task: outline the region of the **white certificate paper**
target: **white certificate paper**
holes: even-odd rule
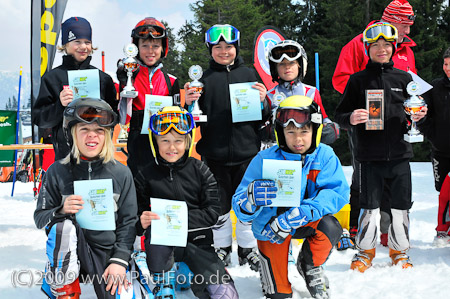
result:
[[[88,69],[86,70],[80,70],[68,71],[68,76],[69,86],[73,93],[74,99],[91,97],[89,98],[95,98],[100,99],[100,88],[99,69]]]
[[[263,178],[274,180],[278,189],[275,199],[272,199],[272,204],[269,206],[280,207],[296,207],[300,206],[301,200],[301,190],[302,168],[302,161],[283,160],[265,159],[263,161]]]
[[[151,210],[159,215],[160,219],[151,222],[151,239],[150,243],[156,245],[186,247],[188,232],[188,211],[186,203],[183,201],[170,200],[157,198],[150,198],[151,206]]]
[[[82,196],[84,202],[83,207],[76,215],[76,219],[81,228],[92,230],[116,230],[115,217],[112,179],[101,179],[99,180],[86,180],[74,181],[74,194]]]
[[[241,122],[262,120],[261,104],[260,100],[259,91],[251,87],[251,86],[256,84],[256,82],[247,82],[245,83],[241,83],[229,84],[232,118],[232,123]]]
[[[149,134],[149,123],[151,115],[155,113],[161,108],[168,106],[172,106],[173,105],[173,101],[171,96],[159,96],[146,94],[145,96],[145,100],[144,117],[142,126],[141,130],[141,134]]]

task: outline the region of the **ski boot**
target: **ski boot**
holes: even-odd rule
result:
[[[69,284],[57,289],[52,288],[52,292],[54,296],[58,299],[79,299],[80,297],[81,291],[78,277],[75,281],[70,284]]]
[[[389,256],[391,257],[392,261],[392,265],[402,265],[400,266],[404,269],[413,267],[413,265],[409,258],[409,257],[406,253],[406,251],[398,251],[393,249],[389,249]]]
[[[220,259],[224,262],[225,266],[229,266],[231,263],[231,255],[232,247],[230,246],[228,247],[220,248],[216,248],[216,253]]]
[[[312,297],[315,298],[324,299],[329,298],[328,290],[329,288],[329,283],[327,278],[323,270],[322,266],[315,266],[304,263],[297,263],[297,269],[304,279],[306,283],[307,288]]]
[[[182,262],[179,262],[175,263],[175,270],[176,268],[175,275],[176,281],[175,288],[177,291],[181,291],[189,289],[191,286],[191,282],[194,276],[193,272],[192,272],[186,264],[186,263]]]
[[[447,232],[443,231],[438,231],[436,236],[434,237],[433,246],[438,247],[444,247],[448,245],[450,245],[450,237]]]
[[[157,299],[174,299],[176,298],[175,291],[175,274],[172,268],[170,271],[159,273],[154,273],[154,280],[155,286],[153,290],[154,298]]]
[[[349,231],[347,229],[343,229],[343,232],[337,245],[336,246],[338,251],[342,251],[350,248],[351,249],[355,249],[355,245],[352,239],[351,239]]]
[[[257,272],[259,271],[259,267],[260,261],[256,248],[243,248],[239,246],[238,245],[238,250],[239,264],[242,265],[248,263],[251,269],[252,270]]]
[[[375,248],[367,250],[360,250],[354,257],[351,264],[350,269],[355,270],[357,270],[362,273],[372,266],[372,261],[375,256]]]

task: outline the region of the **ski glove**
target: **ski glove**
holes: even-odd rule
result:
[[[311,217],[308,218],[307,212],[306,214],[301,207],[295,207],[289,209],[289,210],[275,218],[270,222],[266,225],[265,230],[269,226],[272,232],[280,238],[284,240],[289,234],[293,230],[301,227],[310,221]]]
[[[257,179],[259,180],[255,180],[248,185],[247,192],[242,194],[240,199],[239,204],[241,208],[244,212],[252,214],[258,209],[262,206],[266,206],[272,204],[272,199],[276,198],[277,187],[275,185],[275,181],[271,180]]]
[[[275,220],[271,220],[270,222],[266,224],[262,232],[261,231],[262,236],[263,236],[267,237],[269,242],[277,244],[282,244],[284,241],[288,236],[290,231],[285,231],[280,228],[276,223],[275,225],[276,217]]]

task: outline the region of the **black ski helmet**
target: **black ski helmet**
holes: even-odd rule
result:
[[[73,143],[71,132],[71,128],[76,124],[81,122],[88,123],[96,122],[100,127],[114,128],[118,121],[118,117],[109,104],[102,99],[90,98],[79,98],[74,100],[65,108],[63,116],[63,131],[69,147],[72,147]]]

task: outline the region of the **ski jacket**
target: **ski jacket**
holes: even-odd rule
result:
[[[284,82],[277,85],[269,91],[268,90],[267,95],[271,101],[271,107],[272,111],[277,108],[280,104],[274,101],[274,94],[283,94],[285,98],[295,95],[302,95],[307,96],[314,100],[319,106],[321,110],[323,119],[329,118],[328,117],[323,106],[321,97],[319,91],[314,87],[303,83],[299,81],[297,82]]]
[[[411,75],[403,71],[393,68],[393,64],[392,60],[388,63],[380,64],[369,61],[365,70],[351,75],[346,88],[339,104],[336,110],[335,120],[342,128],[347,129],[353,128],[352,134],[355,134],[355,142],[354,149],[356,161],[387,161],[396,159],[409,158],[413,156],[412,145],[403,139],[403,135],[407,132],[407,119],[403,104],[408,96],[406,89],[407,84],[412,81]],[[365,123],[354,126],[350,125],[350,116],[355,109],[367,109],[366,100],[366,91],[380,89],[384,90],[384,130],[365,130]]]
[[[87,241],[91,246],[107,250],[111,250],[111,257],[108,263],[116,263],[127,267],[131,254],[132,247],[135,240],[135,226],[137,219],[137,207],[136,194],[133,179],[130,170],[124,165],[118,162],[109,162],[103,165],[103,160],[89,161],[80,160],[80,164],[70,163],[62,165],[59,160],[51,165],[43,178],[42,187],[38,196],[37,205],[34,215],[35,223],[38,228],[42,228],[57,218],[67,218],[76,219],[75,215],[61,214],[58,211],[63,207],[65,199],[69,196],[74,194],[73,182],[77,180],[85,180],[112,179],[113,185],[113,191],[116,225],[116,231],[100,231],[84,229],[82,230]]]
[[[55,161],[66,157],[70,150],[64,135],[62,127],[64,107],[61,103],[59,96],[64,86],[69,86],[68,75],[68,71],[77,70],[98,69],[90,65],[91,55],[82,63],[78,64],[72,55],[63,55],[63,64],[48,72],[42,77],[38,98],[37,98],[32,111],[33,123],[41,128],[52,128],[52,141],[55,152]],[[116,90],[112,78],[107,74],[99,70],[100,88],[100,97],[107,102],[116,112],[118,102],[116,98]]]
[[[363,34],[361,33],[354,38],[342,48],[332,79],[332,83],[335,90],[342,94],[344,91],[350,76],[355,73],[364,70],[369,60],[369,58],[365,50],[363,40]],[[412,72],[417,73],[414,54],[411,48],[412,47],[416,46],[416,44],[412,39],[407,36],[405,36],[402,43],[397,44],[397,48],[392,58],[395,68],[405,71],[411,70]],[[370,25],[377,21],[374,21],[369,24]]]
[[[424,119],[417,123],[419,129],[427,138],[431,142],[432,150],[440,155],[447,157],[450,157],[450,136],[447,129],[450,127],[450,80],[445,74],[442,78],[438,78],[432,81],[433,88],[423,95],[424,98],[427,104],[428,110],[427,115]]]
[[[194,241],[195,237],[201,235],[203,236],[208,235],[212,236],[212,231],[211,227],[215,225],[221,212],[217,182],[209,169],[205,163],[196,159],[189,157],[174,163],[163,162],[163,159],[158,159],[158,164],[154,159],[147,164],[138,168],[138,172],[135,178],[138,202],[138,217],[145,211],[151,210],[150,203],[150,197],[186,202],[188,209],[188,241]],[[136,226],[138,235],[142,235],[144,232],[139,219]],[[212,244],[212,238],[205,240]]]
[[[244,66],[243,58],[237,57],[233,65],[222,65],[217,63],[213,60],[210,61],[210,66],[205,72],[201,80],[204,84],[203,93],[198,102],[201,110],[207,115],[208,119],[207,123],[199,123],[201,131],[201,138],[197,145],[196,149],[198,153],[207,159],[223,163],[227,165],[236,165],[249,160],[257,154],[260,148],[261,142],[258,132],[260,127],[270,115],[270,108],[267,100],[264,101],[261,121],[242,122],[232,123],[232,117],[229,88],[229,84],[249,82],[253,82],[258,81],[255,72],[251,69]]]
[[[334,214],[341,210],[342,207],[349,202],[349,188],[339,160],[332,148],[321,143],[313,153],[305,155],[302,168],[301,189],[301,206],[310,210],[313,216],[310,222],[316,221],[328,214]],[[264,241],[269,239],[261,234],[266,224],[271,222],[274,218],[288,210],[282,207],[261,207],[253,214],[249,214],[241,209],[239,203],[241,196],[246,196],[248,186],[252,181],[263,178],[262,168],[264,159],[302,161],[302,155],[284,152],[277,145],[270,148],[260,152],[255,156],[249,165],[238,188],[232,199],[233,209],[236,214],[237,218],[243,222],[252,222],[252,230],[256,239]],[[295,229],[290,234],[294,235]]]

